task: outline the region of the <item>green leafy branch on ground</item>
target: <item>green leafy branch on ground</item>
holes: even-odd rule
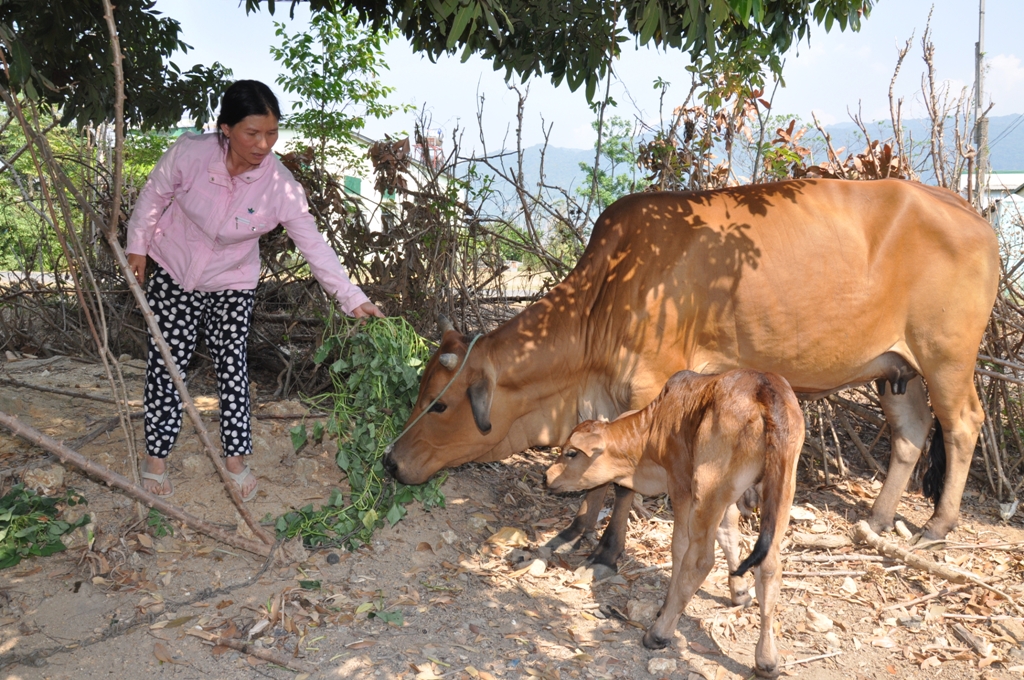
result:
[[[17,483],[0,501],[0,569],[16,566],[24,557],[49,555],[66,549],[60,537],[90,522],[89,515],[84,515],[76,521],[70,522],[58,519],[64,508],[85,503],[84,497],[70,488],[63,495],[52,497],[41,496]]]
[[[383,467],[384,448],[396,437],[407,420],[418,393],[420,376],[430,352],[427,344],[404,319],[393,318],[362,321],[339,316],[329,319],[323,342],[314,356],[315,363],[328,366],[333,386],[329,392],[310,399],[311,405],[331,414],[326,424],[317,423],[311,430],[302,424],[291,429],[292,443],[296,452],[310,440],[319,441],[327,434],[338,438],[336,462],[346,475],[350,490],[347,496],[336,488],[324,507],[315,509],[310,505],[279,517],[275,523],[278,534],[287,537],[302,536],[304,542],[313,546],[342,545],[353,548],[369,541],[375,529],[383,525],[384,518],[393,526],[407,513],[405,505],[415,500],[427,507],[444,506],[444,497],[439,488],[447,477],[442,475],[423,485],[413,486],[402,485],[388,478]]]

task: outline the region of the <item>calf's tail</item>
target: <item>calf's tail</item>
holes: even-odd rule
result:
[[[756,395],[763,414],[765,446],[765,465],[762,480],[760,534],[750,554],[731,575],[742,576],[751,568],[760,565],[767,556],[777,534],[783,533],[789,521],[789,512],[794,495],[795,471],[799,451],[795,452],[790,451],[793,426],[783,396],[763,377]],[[797,447],[802,446],[802,436]]]
[[[922,489],[925,497],[930,498],[936,506],[941,499],[945,479],[947,458],[941,423],[936,417],[934,431],[929,452],[929,466],[922,480]]]

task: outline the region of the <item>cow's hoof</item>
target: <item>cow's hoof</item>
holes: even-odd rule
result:
[[[755,665],[754,672],[757,677],[766,678],[774,678],[779,676],[780,672],[778,665],[773,665],[769,667],[762,667],[758,665]]]
[[[929,539],[924,532],[915,534],[908,542],[916,550],[924,550],[933,551],[938,550],[944,547],[946,543],[945,539]]]
[[[586,565],[593,575],[593,581],[596,582],[602,581],[617,575],[617,569],[603,564],[591,564]]]
[[[579,536],[568,538],[563,537],[560,533],[547,542],[542,547],[547,549],[556,554],[564,555],[572,552],[582,543],[583,537]]]
[[[662,638],[656,635],[650,630],[644,635],[642,642],[644,647],[652,650],[663,649],[668,646],[670,640],[667,638]]]
[[[934,528],[929,521],[925,525],[919,535],[914,537],[915,544],[927,544],[931,542],[941,542],[945,541],[948,534],[956,525],[944,530],[940,528]]]
[[[881,535],[894,529],[894,519],[885,520],[872,517],[868,521],[869,527],[877,534]]]

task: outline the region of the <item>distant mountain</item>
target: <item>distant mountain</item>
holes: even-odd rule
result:
[[[993,171],[1024,171],[1024,114],[991,117],[989,125],[990,155]],[[594,159],[594,150],[547,147],[544,160],[545,184],[575,191],[585,180],[585,175],[579,166],[580,162],[590,166]],[[862,151],[865,142],[861,130],[852,121],[832,125],[825,128],[831,137],[834,148],[846,147],[844,154]],[[540,144],[524,149],[524,172],[528,187],[536,187],[539,177]],[[904,120],[904,127],[915,144],[928,142],[931,124],[927,119]],[[874,139],[887,139],[891,137],[891,122],[875,122],[867,126],[869,135]],[[947,128],[948,140],[952,141],[951,121]]]

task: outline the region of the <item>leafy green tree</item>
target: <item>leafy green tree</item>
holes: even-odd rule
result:
[[[383,47],[395,33],[369,32],[362,28],[354,14],[321,13],[313,16],[311,31],[288,35],[283,23],[275,23],[277,36],[282,40],[281,47],[271,46],[271,54],[287,71],[276,81],[287,92],[297,95],[292,114],[286,120],[287,124],[296,127],[306,139],[315,142],[315,162],[322,171],[329,159],[340,159],[348,166],[359,162],[351,147],[357,132],[363,128],[368,117],[385,118],[402,108],[385,102],[394,89],[383,84],[381,76],[388,68],[383,59]]]
[[[565,80],[573,91],[584,84],[588,99],[593,102],[598,86],[621,51],[621,45],[632,37],[638,44],[685,50],[704,77],[710,78],[728,66],[734,72],[759,80],[766,65],[774,74],[781,74],[781,57],[795,42],[808,37],[813,22],[830,30],[835,26],[859,30],[862,16],[868,14],[875,0],[584,0],[577,2],[543,2],[522,0],[308,0],[314,14],[358,12],[361,21],[378,30],[398,29],[411,43],[414,49],[432,58],[461,51],[464,59],[474,53],[492,61],[496,70],[504,69],[508,80],[515,74],[524,80],[534,75],[548,75],[556,85]],[[262,0],[246,0],[247,13],[259,9]],[[273,14],[276,0],[265,0],[268,10]],[[299,0],[291,0],[292,11]]]
[[[101,0],[1,0],[0,5],[0,53],[9,69],[0,69],[0,86],[59,108],[63,126],[74,122],[80,127],[112,120],[116,90],[109,37]],[[180,23],[155,11],[153,0],[116,0],[114,14],[121,42],[125,83],[125,119],[128,126],[143,129],[173,127],[186,113],[200,124],[207,120],[228,83],[230,71],[217,62],[209,66],[196,65],[185,72],[169,59],[176,51],[186,52],[190,47],[179,38]]]
[[[579,163],[579,167],[585,174],[585,183],[577,188],[577,194],[585,198],[592,198],[596,209],[602,210],[621,197],[645,189],[646,183],[638,172],[638,149],[633,127],[629,120],[618,116],[613,116],[605,124],[604,137],[601,145],[600,160],[596,168],[588,163]],[[599,129],[600,121],[592,123],[595,130]]]

